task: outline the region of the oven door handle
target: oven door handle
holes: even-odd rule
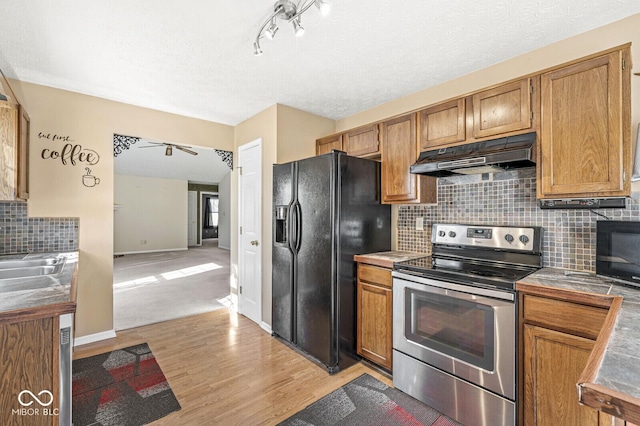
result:
[[[468,285],[464,285],[443,281],[431,279],[396,271],[392,271],[392,276],[406,281],[418,283],[428,286],[435,287],[447,290],[451,290],[463,293],[487,297],[514,302],[515,300],[515,293],[505,291],[495,290],[479,287],[475,287]]]

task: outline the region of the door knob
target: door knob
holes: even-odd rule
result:
[[[259,244],[257,240],[254,240],[250,242],[251,245],[258,246]]]

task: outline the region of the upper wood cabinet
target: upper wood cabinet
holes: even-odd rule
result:
[[[539,76],[534,76],[478,92],[474,94],[438,104],[419,111],[419,143],[422,150],[452,146],[497,138],[529,132],[536,131],[538,122],[539,108]]]
[[[16,199],[17,183],[16,179],[17,167],[18,114],[18,109],[8,104],[0,105],[0,163],[2,166],[0,169],[0,200],[12,200]]]
[[[466,137],[466,106],[465,98],[461,98],[427,108],[419,112],[419,128],[420,146],[423,151],[434,147],[465,141]]]
[[[320,155],[324,154],[329,153],[333,150],[343,150],[343,139],[342,134],[337,134],[318,139],[316,142],[316,155]]]
[[[349,130],[343,134],[343,147],[348,155],[363,157],[377,156],[380,155],[380,145],[378,124],[372,124]]]
[[[0,165],[0,200],[7,200],[26,199],[28,195],[28,155],[29,133],[29,119],[25,110],[18,102],[5,77],[0,70]]]
[[[531,93],[533,89],[531,78],[526,78],[521,80],[476,93],[471,97],[473,120],[473,138],[484,138],[532,128],[532,112]]]
[[[18,131],[17,154],[17,171],[16,175],[17,179],[17,198],[25,200],[29,198],[29,152],[30,130],[30,118],[24,107],[20,104],[18,111]]]
[[[542,101],[541,134],[539,147],[538,178],[538,198],[622,196],[630,196],[630,72],[629,47],[546,73],[541,75]]]
[[[416,112],[385,121],[380,124],[380,130],[382,150],[381,157],[382,199],[383,203],[435,203],[437,199],[437,178],[410,173],[410,167],[417,159],[420,151],[417,140]]]

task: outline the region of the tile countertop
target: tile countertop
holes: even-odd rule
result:
[[[397,262],[428,256],[428,254],[405,251],[389,251],[385,252],[379,252],[366,254],[354,255],[354,261],[387,268],[393,268],[394,263]]]
[[[8,255],[0,256],[0,259],[35,259],[53,256],[62,256],[66,258],[63,270],[59,274],[7,279],[0,279],[0,323],[17,321],[23,318],[43,315],[50,316],[74,312],[76,303],[76,275],[78,260],[78,251],[62,253],[34,253],[26,255]]]
[[[618,301],[611,304],[611,310],[617,309],[617,315],[609,331],[606,323],[601,332],[581,379],[585,378],[586,369],[593,363],[595,375],[588,382],[578,383],[580,391],[580,401],[617,417],[637,423],[640,418],[640,288],[629,287],[595,275],[552,268],[544,268],[520,280],[516,286],[517,290],[528,291],[538,287],[552,288],[560,296],[564,293],[567,299],[571,301],[571,294],[579,293]]]

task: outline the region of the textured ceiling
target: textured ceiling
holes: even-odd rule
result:
[[[64,0],[1,0],[0,5],[0,68],[10,77],[141,106],[234,125],[278,102],[336,120],[549,44],[640,12],[640,0],[579,1],[575,0],[449,0],[331,0],[331,14],[323,19],[313,7],[303,15],[304,36],[296,39],[289,25],[282,25],[274,41],[262,40],[263,56],[254,57],[252,44],[259,26],[273,8],[273,0],[173,0],[108,0],[96,1]]]

